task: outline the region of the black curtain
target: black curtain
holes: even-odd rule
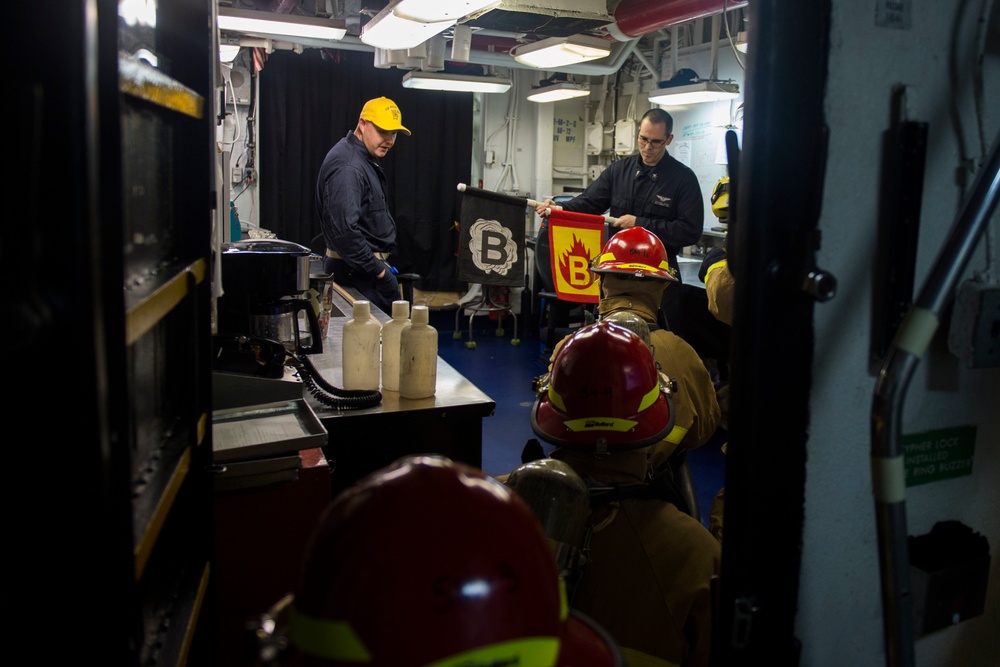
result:
[[[395,101],[412,136],[399,135],[395,145],[382,162],[389,184],[388,201],[397,225],[397,247],[392,260],[398,271],[419,273],[418,288],[430,291],[465,291],[466,283],[457,279],[458,225],[461,197],[456,184],[469,182],[471,171],[473,97],[471,93],[412,90],[401,87],[404,70],[375,68],[372,53],[308,48],[302,54],[279,50],[268,56],[259,75],[260,225],[280,238],[309,246],[321,230],[315,207],[315,180],[327,150],[354,128],[365,101],[383,95]]]

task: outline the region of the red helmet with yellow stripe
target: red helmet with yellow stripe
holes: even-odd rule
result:
[[[603,320],[578,330],[563,343],[555,356],[547,382],[543,383],[532,410],[531,421],[534,432],[549,443],[578,450],[607,451],[635,449],[650,445],[666,437],[674,423],[669,382],[658,370],[650,349],[635,333],[611,322]]]
[[[647,229],[640,227],[632,227],[617,232],[607,241],[601,253],[592,264],[591,270],[598,274],[622,274],[640,279],[649,278],[667,281],[677,281],[669,265],[667,252],[661,240]]]
[[[387,667],[413,666],[456,667],[475,664],[559,667],[564,652],[579,654],[581,620],[570,613],[556,561],[537,517],[516,492],[480,470],[437,455],[407,456],[368,476],[336,496],[319,520],[301,571],[290,614],[288,637],[300,665]],[[605,646],[605,655],[614,655],[618,648]],[[597,665],[618,664],[604,658]]]

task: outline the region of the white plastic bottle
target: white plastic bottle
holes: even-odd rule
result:
[[[353,390],[370,390],[377,391],[379,387],[380,361],[380,344],[381,324],[371,317],[369,300],[358,300],[353,303],[352,312],[353,318],[344,324],[342,335],[342,364],[344,389]]]
[[[409,303],[404,300],[397,300],[392,302],[392,319],[384,324],[382,328],[381,370],[382,386],[384,390],[398,391],[400,375],[400,347],[402,330],[410,326],[409,315]]]
[[[436,388],[436,379],[438,348],[438,331],[429,322],[429,310],[427,306],[418,305],[413,307],[411,315],[411,325],[402,331],[400,345],[400,368],[399,391],[401,397],[411,399],[427,398],[434,395]]]

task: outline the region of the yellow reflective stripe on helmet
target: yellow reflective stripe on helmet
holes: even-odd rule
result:
[[[348,622],[319,619],[299,612],[293,607],[290,613],[290,640],[299,650],[321,658],[361,664],[373,662],[374,658]],[[473,664],[515,664],[521,667],[551,667],[556,664],[561,647],[559,637],[540,636],[516,639],[498,643],[464,652],[429,664],[424,667],[461,667]],[[563,611],[568,615],[564,589],[561,585]]]
[[[632,270],[653,271],[657,269],[649,264],[641,263],[631,263],[619,262],[614,265],[616,269],[617,268]]]
[[[626,660],[628,667],[680,667],[679,664],[668,660],[650,655],[641,651],[625,647],[621,647],[622,657]]]
[[[552,667],[556,664],[560,650],[560,641],[558,637],[534,637],[503,642],[465,652],[426,665],[423,667],[467,667],[471,665],[516,665],[520,667]]]
[[[566,427],[575,432],[581,432],[594,430],[627,432],[633,429],[639,423],[633,420],[623,419],[619,419],[611,417],[595,417],[570,420],[563,423]]]
[[[290,627],[289,636],[292,643],[302,651],[325,659],[342,660],[361,663],[372,662],[372,654],[356,634],[348,622],[319,619],[302,613],[293,607],[290,613]]]
[[[665,439],[668,442],[676,445],[681,443],[689,429],[678,426],[674,426]]]
[[[560,621],[565,622],[569,615],[569,608],[568,599],[566,591],[566,582],[562,575],[560,575],[559,580],[560,608]]]
[[[661,389],[659,385],[657,384],[644,396],[639,405],[638,412],[641,412],[654,404],[659,399]]]
[[[566,412],[566,408],[563,400],[561,396],[554,388],[551,384],[549,384],[548,393],[548,397],[551,403],[562,412]]]

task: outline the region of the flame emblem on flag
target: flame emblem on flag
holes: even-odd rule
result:
[[[563,252],[558,261],[560,273],[564,281],[575,289],[582,290],[588,289],[595,282],[595,275],[589,270],[590,252],[581,240],[574,234],[572,244],[569,249]]]

